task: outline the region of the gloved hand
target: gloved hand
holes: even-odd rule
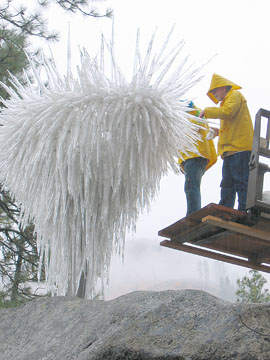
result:
[[[206,140],[210,140],[214,139],[216,135],[215,131],[211,128],[210,128],[206,136]]]
[[[206,136],[207,141],[208,140],[211,140],[215,138],[217,136],[219,136],[219,129],[217,128],[210,128]]]

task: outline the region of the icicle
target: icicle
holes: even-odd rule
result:
[[[44,260],[47,282],[52,292],[58,295],[78,295],[92,298],[98,278],[102,282],[107,277],[112,253],[116,251],[123,256],[125,231],[135,228],[139,213],[150,206],[159,189],[160,178],[171,169],[176,170],[175,158],[180,150],[195,150],[194,142],[197,138],[195,127],[188,119],[186,103],[177,101],[185,98],[185,93],[198,79],[199,69],[185,69],[186,60],[181,59],[182,41],[167,54],[171,31],[158,54],[154,54],[155,33],[151,39],[145,56],[141,56],[138,30],[136,45],[136,51],[132,78],[128,81],[118,67],[114,50],[114,39],[107,43],[102,36],[99,58],[91,58],[85,50],[81,51],[81,62],[77,70],[77,79],[71,74],[70,55],[68,50],[67,76],[61,75],[54,62],[44,59],[42,63],[47,75],[46,86],[33,61],[29,59],[32,70],[23,86],[16,78],[10,77],[16,92],[9,88],[10,99],[4,102],[5,106],[0,115],[0,169],[1,179],[22,206],[23,223],[33,218],[37,235],[40,262]],[[108,56],[112,68],[106,74]],[[34,77],[34,84],[29,80]]]
[[[70,79],[71,77],[71,48],[70,31],[70,23],[69,21],[68,28],[68,41],[67,58],[67,78]]]

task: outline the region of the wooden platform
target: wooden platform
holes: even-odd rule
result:
[[[265,272],[270,272],[270,219],[265,217],[260,217],[259,221],[255,224],[249,220],[248,214],[244,212],[212,203],[194,213],[159,231],[157,235],[171,239],[162,241],[160,245],[174,249],[230,263]]]

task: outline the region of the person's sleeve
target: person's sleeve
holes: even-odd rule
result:
[[[228,97],[224,102],[221,107],[208,107],[204,110],[206,118],[219,119],[225,120],[233,118],[238,111],[239,111],[241,104],[241,94],[236,91]]]

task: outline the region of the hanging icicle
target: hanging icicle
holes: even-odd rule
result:
[[[69,68],[66,76],[62,75],[53,62],[43,59],[42,68],[46,70],[46,81],[29,58],[31,74],[25,74],[26,84],[21,84],[15,77],[10,76],[13,87],[5,87],[11,98],[4,102],[5,107],[0,114],[0,164],[1,180],[21,205],[24,224],[32,218],[37,234],[40,262],[44,261],[47,281],[52,294],[63,295],[78,295],[91,299],[98,278],[107,279],[112,252],[116,251],[122,255],[126,230],[134,230],[139,213],[150,206],[159,189],[160,179],[171,169],[176,170],[176,158],[179,150],[194,149],[193,145],[196,133],[186,114],[187,104],[177,100],[185,98],[185,94],[198,80],[199,69],[188,68],[186,60],[182,58],[182,41],[172,51],[167,50],[171,36],[171,32],[157,54],[153,50],[155,36],[151,39],[145,57],[140,52],[139,32],[138,31],[133,77],[128,81],[118,67],[114,53],[114,44],[108,45],[102,37],[99,57],[92,58],[84,49],[81,54],[81,61],[76,78]],[[108,70],[107,62],[110,57],[111,65]]]

